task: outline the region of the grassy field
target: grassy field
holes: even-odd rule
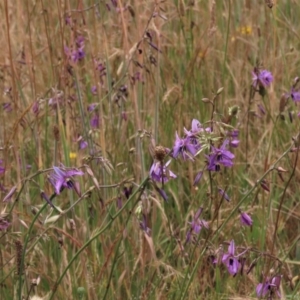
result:
[[[0,170],[0,299],[234,299],[300,299],[300,211],[299,200],[300,160],[298,156],[300,144],[299,117],[300,85],[300,3],[296,0],[164,0],[99,0],[13,1],[3,0],[0,4],[2,34],[0,60],[1,89]]]

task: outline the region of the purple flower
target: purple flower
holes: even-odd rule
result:
[[[53,168],[54,172],[49,176],[49,180],[52,185],[53,185],[55,189],[55,193],[58,195],[62,192],[64,188],[73,189],[79,194],[79,191],[73,179],[74,176],[81,176],[85,173],[77,169],[73,168],[67,169],[62,165],[62,167],[58,167],[54,166]]]
[[[203,175],[203,171],[199,171],[201,172],[198,172],[194,180],[193,186],[197,185],[200,181]]]
[[[82,149],[80,150],[87,148],[88,146],[88,145],[87,141],[86,141],[82,139],[81,139],[79,143],[79,149]]]
[[[76,38],[74,50],[66,46],[64,48],[65,53],[72,62],[76,63],[81,60],[85,57],[84,44],[84,37],[82,36],[80,36]]]
[[[92,86],[91,89],[91,93],[94,95],[98,94],[97,93],[97,86]]]
[[[13,186],[6,196],[4,197],[3,202],[7,202],[10,201],[15,192],[16,192],[17,188],[16,186]]]
[[[8,113],[12,111],[13,110],[12,105],[10,102],[7,102],[2,104],[3,110],[4,110]]]
[[[164,189],[160,188],[157,188],[158,193],[159,193],[164,200],[165,201],[167,202],[168,201],[168,197]]]
[[[127,200],[128,198],[129,200],[130,195],[131,196],[133,189],[133,185],[132,185],[128,187],[125,186],[123,189],[123,192]]]
[[[261,114],[265,115],[266,113],[265,107],[261,104],[259,104],[257,105],[259,110],[261,113]]]
[[[151,230],[148,226],[147,228],[147,219],[145,215],[146,214],[143,214],[143,218],[141,222],[140,220],[140,228],[149,236],[150,236]]]
[[[218,189],[219,193],[223,198],[229,202],[230,201],[230,197],[228,195],[223,189],[219,188]]]
[[[187,136],[188,137],[183,138],[183,139],[179,137],[177,133],[176,134],[176,138],[175,143],[173,149],[173,157],[176,158],[180,155],[181,155],[183,160],[189,159],[193,160],[193,155],[194,157],[198,150],[198,148],[197,144],[195,144],[194,140]]]
[[[239,269],[240,265],[240,264],[236,255],[235,257],[235,245],[234,240],[232,240],[228,248],[228,253],[223,255],[222,259],[222,263],[227,267],[229,273],[234,276],[236,275]]]
[[[32,112],[36,115],[38,115],[39,111],[39,101],[35,101],[32,107]]]
[[[184,128],[185,134],[188,136],[192,136],[197,134],[198,133],[203,131],[204,130],[201,124],[198,120],[194,119],[193,118],[191,126],[191,130],[189,131]]]
[[[241,212],[240,217],[240,221],[242,225],[247,226],[252,226],[253,222],[253,221],[251,217],[251,216],[244,212]]]
[[[266,282],[262,283],[259,283],[256,288],[256,291],[257,297],[261,298],[263,297],[264,299],[267,295],[268,297],[268,299],[272,299],[275,293],[276,293],[279,298],[281,298],[281,295],[279,291],[282,275],[277,275],[270,279],[267,278]]]
[[[292,97],[290,98],[295,102],[300,102],[300,92],[293,87],[292,88],[289,94],[286,95],[287,99],[288,97]]]
[[[88,104],[87,111],[90,112],[91,112],[95,110],[98,104],[97,103],[93,103],[89,105]]]
[[[41,193],[41,198],[45,200],[51,207],[55,209],[54,205],[53,204],[49,198],[43,190]]]
[[[253,79],[252,84],[254,88],[256,88],[260,86],[265,87],[263,88],[270,86],[271,82],[273,81],[273,77],[272,74],[268,70],[264,70],[260,71],[256,69],[252,73],[253,76],[252,81]]]
[[[11,223],[10,223],[6,220],[4,218],[0,217],[0,231],[4,231],[5,230],[9,227]]]
[[[207,156],[208,160],[208,163],[207,170],[212,171],[220,171],[220,167],[221,163],[224,167],[232,167],[233,165],[232,159],[233,160],[235,156],[230,151],[226,150],[228,143],[229,145],[229,141],[227,138],[223,143],[221,147],[219,149],[212,146],[212,152],[211,154]]]
[[[90,121],[90,124],[92,128],[99,128],[100,126],[100,116],[98,112],[95,112],[92,117]]]
[[[164,183],[168,182],[170,178],[175,178],[177,177],[172,171],[168,170],[168,165],[170,164],[171,160],[169,160],[163,167],[162,169],[161,164],[159,161],[154,161],[150,169],[150,176],[152,180],[162,183],[162,177]]]
[[[208,223],[208,222],[202,219],[200,219],[200,216],[203,210],[202,206],[201,208],[199,208],[194,217],[193,221],[188,223],[191,225],[186,237],[186,242],[189,242],[193,233],[198,234],[199,234],[202,228],[204,227],[207,229],[209,228]]]

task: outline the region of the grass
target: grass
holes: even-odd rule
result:
[[[1,205],[0,226],[0,299],[257,299],[256,286],[275,276],[283,276],[277,287],[282,299],[298,299],[300,246],[299,241],[299,132],[298,105],[286,96],[298,76],[300,49],[299,24],[300,4],[292,0],[277,1],[270,10],[266,1],[203,1],[120,1],[19,1],[15,3],[5,0],[1,4],[2,50],[0,55],[2,99],[0,142],[1,156],[0,173]],[[183,138],[185,126],[190,131],[192,119],[198,119],[204,128],[213,128],[213,134],[200,134],[202,149],[192,160],[168,157],[164,161],[171,159],[170,168],[178,177],[162,184],[151,180],[149,172],[153,160],[149,148],[151,137],[157,145],[173,149],[176,131]],[[232,168],[221,167],[219,172],[207,171],[207,157],[214,147],[220,147],[226,136],[234,128],[239,130],[239,147],[230,150],[235,154]],[[49,180],[53,173],[53,166],[65,166],[64,172],[74,167],[85,175],[65,178],[69,186],[56,195],[54,187]],[[252,73],[255,67],[269,70],[275,79],[260,95],[252,86]],[[234,277],[221,260],[233,239],[239,267]],[[199,207],[203,208],[200,218],[209,225],[186,241]],[[241,226],[239,209],[253,218],[252,227]],[[194,179],[202,169],[203,175],[199,183],[194,186]],[[220,187],[229,195],[229,202],[219,193]],[[168,195],[166,202],[161,195],[161,188]],[[44,200],[53,201],[53,208]],[[279,298],[275,290],[271,297]],[[132,187],[132,193],[124,193]]]

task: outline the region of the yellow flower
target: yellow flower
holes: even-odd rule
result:
[[[238,28],[238,31],[243,35],[251,35],[252,33],[252,27],[250,26],[245,26]]]
[[[74,152],[70,152],[69,155],[70,159],[75,159],[77,156],[78,155]]]

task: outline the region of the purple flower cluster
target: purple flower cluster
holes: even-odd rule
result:
[[[90,121],[90,126],[94,129],[96,129],[100,127],[100,115],[99,111],[97,107],[97,103],[93,103],[89,105],[87,109],[89,113],[90,111],[92,114]]]
[[[179,155],[184,160],[188,159],[193,160],[193,158],[201,148],[201,146],[198,140],[197,134],[204,130],[203,129],[199,121],[193,118],[192,123],[192,127],[190,131],[189,131],[184,128],[185,134],[184,138],[180,138],[176,132],[176,139],[173,147],[172,156],[176,159]]]
[[[75,41],[75,47],[73,47],[73,49],[66,46],[65,47],[64,49],[67,56],[73,63],[77,63],[79,61],[83,60],[83,59],[85,56],[84,46],[85,47],[84,41],[84,37],[82,36],[78,36]]]

